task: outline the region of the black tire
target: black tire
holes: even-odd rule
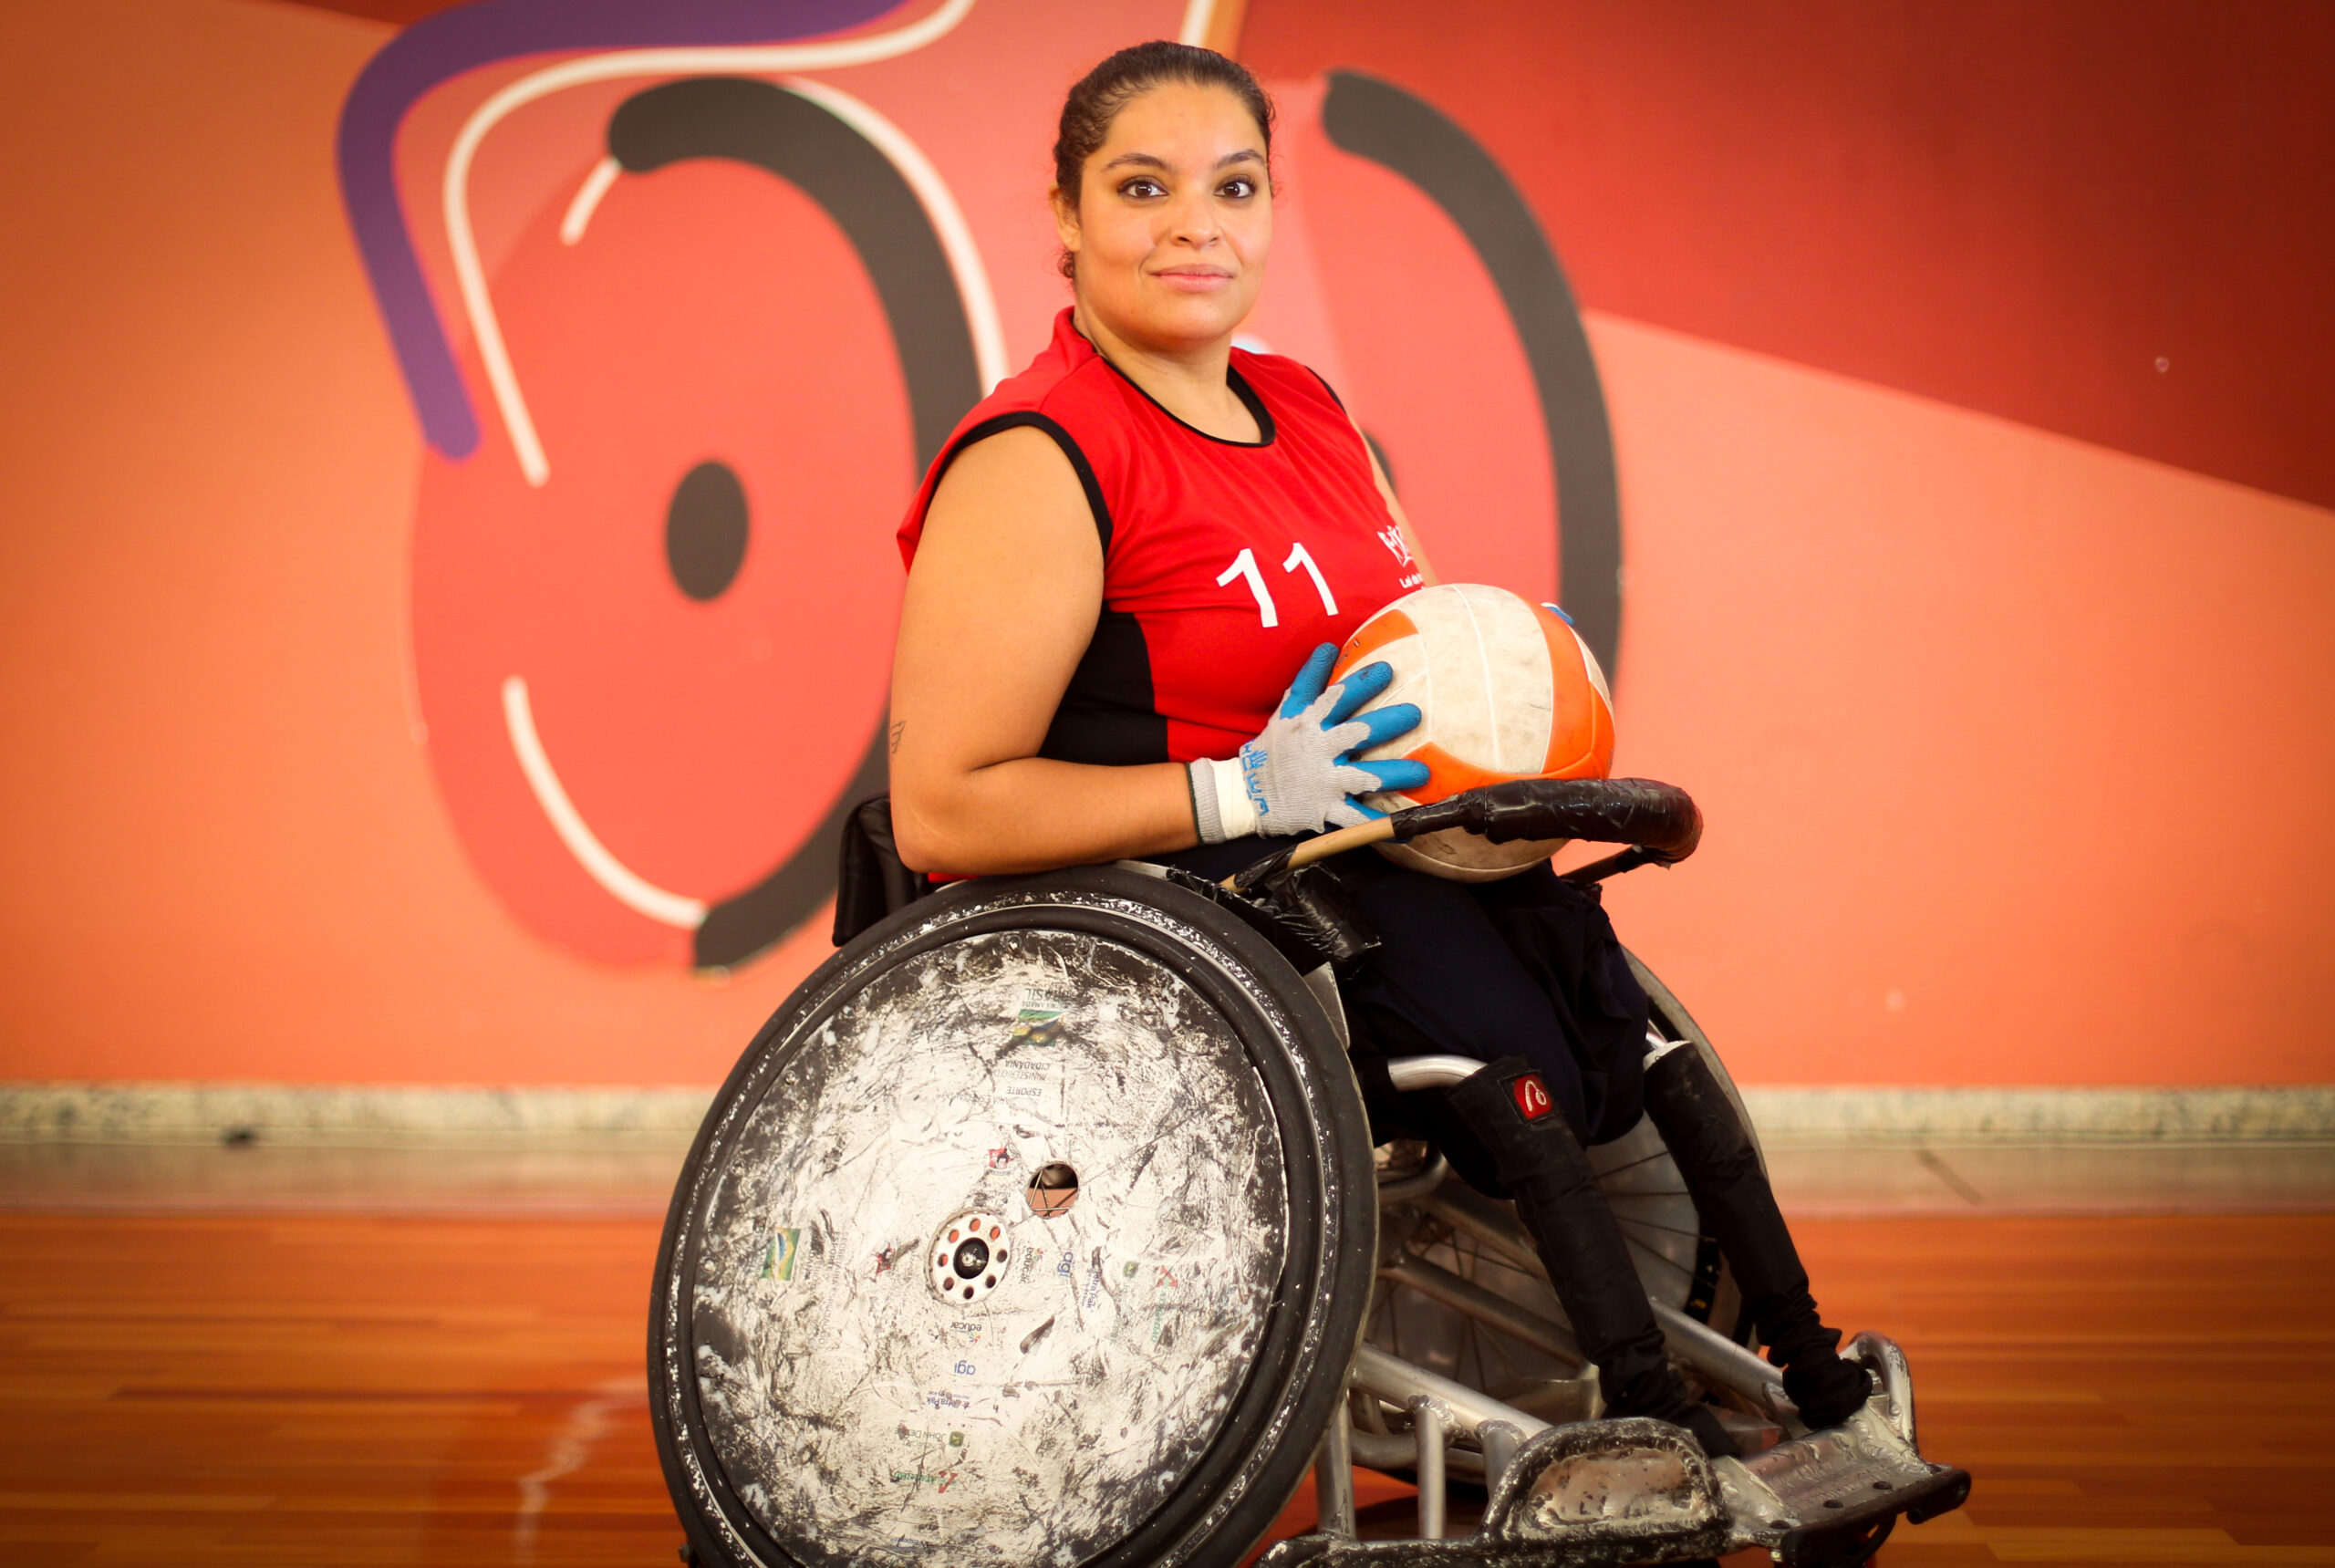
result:
[[[668,1484],[700,1563],[829,1565],[939,1553],[955,1562],[1231,1568],[1269,1525],[1302,1476],[1336,1400],[1369,1295],[1376,1217],[1365,1117],[1338,1038],[1298,974],[1260,936],[1209,901],[1131,869],[1092,867],[960,885],[889,917],[825,962],[763,1026],[717,1097],[679,1180],[659,1257],[648,1339],[653,1424]],[[1022,1189],[1040,1158],[1077,1168],[1079,1199],[1059,1218],[1033,1212]],[[977,1211],[998,1251],[962,1280],[978,1300],[958,1302],[952,1217]],[[1026,1000],[1031,975],[1075,977],[1057,1045]],[[989,1377],[948,1385],[936,1359],[974,1344],[953,1367]],[[1139,1263],[1157,1270],[1149,1291],[1132,1285]],[[964,1168],[991,1142],[984,1169]]]

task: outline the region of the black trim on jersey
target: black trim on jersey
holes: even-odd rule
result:
[[[1167,719],[1154,710],[1155,691],[1147,642],[1140,623],[1129,613],[1105,607],[1058,705],[1037,755],[1047,759],[1101,765],[1130,765],[1168,761]],[[995,416],[970,428],[940,456],[940,475],[971,444],[1012,428],[1036,428],[1049,435],[1072,463],[1086,496],[1105,558],[1114,536],[1113,523],[1095,474],[1073,436],[1060,423],[1036,410],[1019,410]]]
[[[1255,449],[1272,445],[1278,431],[1269,409],[1238,368],[1228,363],[1228,385],[1256,420],[1261,435],[1257,441],[1242,441],[1217,436],[1188,423],[1166,407],[1097,350],[1097,358],[1169,420],[1203,439],[1219,444],[1240,449]]]
[[[1343,413],[1348,411],[1342,399],[1326,379],[1319,370],[1309,365],[1304,367],[1313,377]]]
[[[1376,439],[1359,426],[1334,388],[1321,372],[1310,366],[1303,366],[1342,412],[1346,414],[1349,423],[1358,434],[1365,448],[1367,456],[1375,462],[1378,472],[1385,473],[1389,490],[1394,488],[1393,472],[1385,454]]]
[[[1228,382],[1234,393],[1244,402],[1259,423],[1261,440],[1254,443],[1229,442],[1224,444],[1265,446],[1272,444],[1276,437],[1276,427],[1270,410],[1261,396],[1237,368],[1228,363]]]
[[[1054,761],[1120,766],[1168,761],[1166,717],[1155,711],[1154,687],[1147,641],[1140,622],[1130,613],[1105,607],[1099,615],[1095,632],[1064,691],[1037,755]]]
[[[1086,498],[1105,558],[1114,536],[1113,523],[1098,481],[1087,459],[1069,431],[1052,418],[1035,410],[1019,410],[995,416],[969,429],[942,452],[933,481],[936,496],[939,481],[960,454],[974,443],[1012,428],[1036,428],[1048,434],[1072,464]]]

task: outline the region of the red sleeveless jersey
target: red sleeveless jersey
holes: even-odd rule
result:
[[[1116,765],[1229,757],[1262,728],[1302,660],[1323,641],[1340,644],[1375,610],[1423,580],[1373,479],[1366,450],[1342,406],[1316,374],[1288,358],[1232,350],[1230,385],[1255,417],[1262,438],[1252,444],[1212,438],[1172,416],[1095,351],[1063,310],[1048,348],[967,415],[934,462],[898,534],[904,561],[911,563],[929,502],[949,464],[970,443],[1019,425],[1043,429],[1063,450],[1079,476],[1105,549],[1104,610],[1038,754],[1058,760]]]

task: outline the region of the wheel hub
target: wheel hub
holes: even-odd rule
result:
[[[956,1304],[979,1301],[1005,1280],[1014,1247],[1002,1218],[981,1211],[963,1211],[944,1223],[936,1233],[929,1249],[929,1276],[937,1294]]]

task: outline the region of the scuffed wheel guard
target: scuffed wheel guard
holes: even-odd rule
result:
[[[1294,1489],[1336,1399],[1368,1297],[1376,1212],[1362,1106],[1335,1034],[1297,974],[1260,937],[1208,901],[1138,872],[1095,867],[961,885],[887,919],[825,963],[763,1027],[715,1101],[678,1186],[659,1258],[649,1345],[659,1459],[700,1562],[773,1564],[897,1562],[1225,1567],[1239,1561]],[[935,1271],[952,1218],[972,1213],[1012,1221],[993,1241],[1010,1259],[996,1285],[981,1262],[973,1300],[939,1295]],[[1055,1216],[1033,1215],[1023,1193],[1032,1171],[1056,1161],[1077,1168],[1077,1203]]]
[[[1847,1428],[1790,1441],[1749,1461],[1709,1460],[1683,1429],[1643,1417],[1606,1418],[1544,1428],[1519,1450],[1508,1472],[1493,1482],[1481,1529],[1465,1537],[1439,1540],[1368,1540],[1314,1533],[1279,1542],[1262,1556],[1259,1568],[1601,1568],[1697,1561],[1763,1546],[1783,1568],[1852,1568],[1871,1556],[1900,1516],[1917,1523],[1959,1506],[1969,1493],[1969,1476],[1958,1469],[1925,1462],[1869,1407]]]

